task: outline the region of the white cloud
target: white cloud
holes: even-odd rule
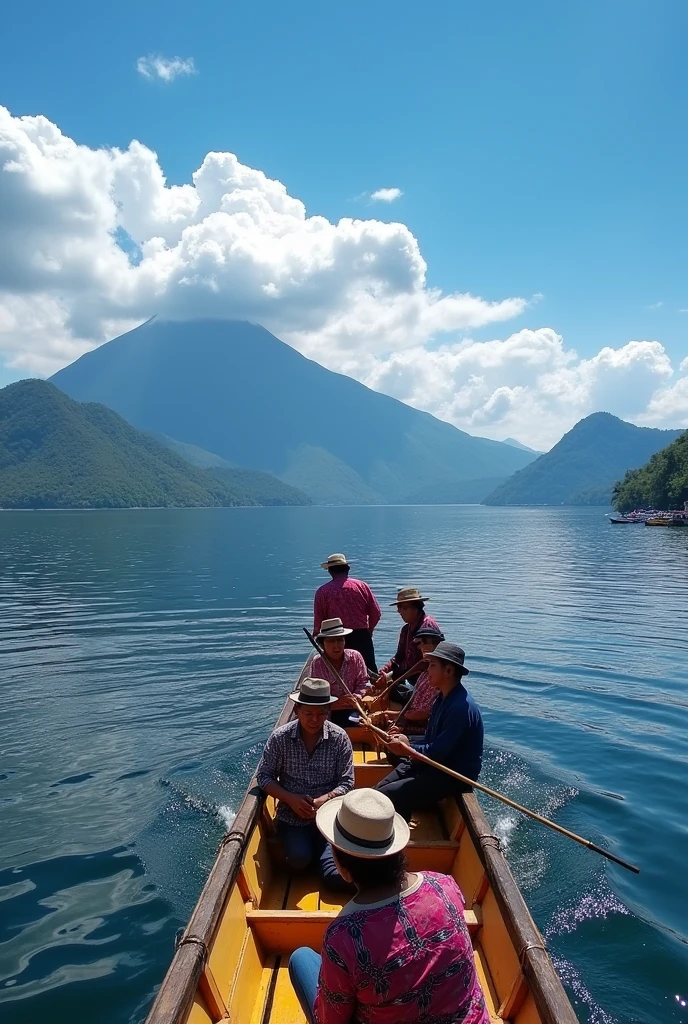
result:
[[[126,150],[89,148],[75,143],[44,117],[14,118],[0,107],[0,353],[11,367],[47,375],[91,348],[155,314],[179,319],[213,315],[258,321],[311,358],[472,431],[497,438],[513,435],[536,448],[549,446],[582,415],[603,408],[629,418],[673,426],[688,414],[688,396],[660,342],[639,340],[582,360],[553,328],[525,329],[486,341],[471,338],[475,330],[507,321],[525,312],[534,303],[518,296],[490,300],[464,292],[445,293],[427,286],[426,265],[415,237],[404,223],[344,218],[335,224],[320,216],[309,216],[302,201],[290,195],[283,184],[242,163],[231,153],[209,153],[188,184],[169,186],[154,152],[135,140]],[[124,234],[136,258],[131,258],[116,242]]]
[[[395,186],[390,188],[381,188],[371,193],[370,198],[374,201],[379,201],[389,203],[391,203],[398,199],[403,195],[403,191]]]
[[[197,73],[193,58],[167,57],[157,54],[151,54],[147,56],[138,58],[135,69],[144,77],[150,80],[160,80],[166,83],[172,82],[176,78],[182,75],[192,75]]]
[[[662,302],[661,300],[651,304],[649,304],[645,307],[649,310],[652,310],[659,309],[663,307],[663,300]]]

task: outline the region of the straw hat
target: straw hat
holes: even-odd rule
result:
[[[324,619],[321,624],[320,631],[315,638],[319,640],[327,638],[339,637],[343,637],[352,633],[352,629],[344,627],[341,618],[331,618],[329,619]]]
[[[469,670],[464,666],[465,652],[460,646],[447,641],[441,641],[433,651],[425,655],[426,660],[431,659],[436,659],[450,662],[458,667],[461,671],[462,675],[468,674]]]
[[[396,601],[392,602],[390,606],[397,606],[404,603],[419,601],[426,601],[430,599],[422,595],[416,586],[399,589]]]
[[[303,679],[299,690],[288,695],[294,703],[302,705],[328,705],[337,701],[336,697],[331,696],[330,684],[325,680],[308,677]]]
[[[398,852],[408,844],[410,836],[409,824],[395,811],[392,801],[381,792],[368,788],[350,791],[342,797],[333,798],[319,808],[316,814],[316,824],[323,835],[335,848],[362,858],[386,857]]]
[[[326,570],[332,567],[340,566],[341,567],[350,568],[348,561],[343,553],[333,553],[328,557],[327,561],[321,563],[321,568]]]

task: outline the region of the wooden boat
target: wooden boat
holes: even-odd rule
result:
[[[686,525],[686,519],[682,514],[674,515],[668,513],[663,515],[650,517],[646,521],[646,526],[665,526],[667,527],[682,526]]]
[[[230,830],[223,839],[212,870],[190,920],[177,945],[173,959],[147,1019],[147,1024],[206,1024],[228,1020],[235,1024],[305,1024],[305,1019],[291,985],[287,967],[289,954],[302,944],[320,951],[324,930],[342,907],[341,895],[321,889],[316,874],[288,875],[273,835],[274,800],[262,796],[253,779]],[[438,810],[418,812],[414,817],[407,855],[411,870],[434,870],[452,874],[465,894],[467,926],[472,936],[477,970],[492,1021],[516,1024],[577,1024],[576,1017],[495,836],[473,793],[443,801]],[[356,787],[372,786],[391,769],[383,754],[378,754],[369,743],[370,733],[360,728],[350,730],[354,753]],[[285,724],[293,715],[293,703],[288,700],[275,727]]]

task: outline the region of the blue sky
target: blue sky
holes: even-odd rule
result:
[[[463,2],[325,4],[321,2],[242,4],[127,3],[110,6],[84,3],[13,5],[4,14],[4,35],[13,44],[0,65],[0,101],[14,116],[43,114],[73,140],[88,147],[126,147],[136,138],[156,153],[170,185],[186,183],[210,150],[231,151],[244,163],[285,184],[289,193],[335,224],[342,216],[402,221],[415,236],[427,265],[427,284],[447,292],[469,292],[492,302],[519,295],[531,303],[499,333],[492,324],[474,324],[470,338],[488,339],[525,328],[552,328],[583,358],[640,339],[660,342],[676,371],[688,352],[688,310],[685,110],[688,98],[688,6],[683,1]],[[197,72],[168,83],[146,79],[136,71],[137,59],[150,53],[192,59]],[[404,191],[394,204],[373,203],[363,196],[385,185]],[[24,374],[6,368],[5,379]]]

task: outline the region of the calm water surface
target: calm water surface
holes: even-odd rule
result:
[[[594,1024],[674,1024],[688,1021],[688,531],[610,526],[600,510],[493,510],[477,507],[230,509],[70,513],[1,513],[0,536],[0,1021],[124,1024],[142,1021],[170,959],[176,929],[185,922],[284,697],[307,652],[300,626],[309,625],[313,589],[325,578],[317,564],[332,550],[343,550],[386,605],[400,585],[419,584],[433,597],[430,611],[468,652],[469,684],[484,710],[487,744],[483,780],[642,867],[638,878],[489,800],[484,802],[582,1021]],[[376,636],[379,655],[390,655],[401,622],[387,607]]]

